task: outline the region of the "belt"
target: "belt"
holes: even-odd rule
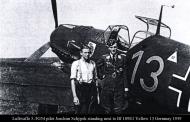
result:
[[[105,77],[109,77],[116,78],[118,74],[115,72],[109,72],[111,73],[107,73],[105,76]]]
[[[91,84],[95,83],[94,80],[88,80],[92,82],[83,82],[86,80],[77,80],[75,81],[79,84]]]

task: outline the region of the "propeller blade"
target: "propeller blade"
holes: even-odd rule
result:
[[[58,26],[58,22],[57,11],[57,7],[56,0],[51,0],[52,7],[54,18],[55,24],[55,28],[59,27]]]
[[[50,42],[48,42],[46,43],[37,50],[29,57],[26,59],[25,58],[25,62],[32,62],[38,60],[50,47]]]

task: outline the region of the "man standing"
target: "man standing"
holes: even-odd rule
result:
[[[110,52],[110,54],[103,55],[102,59],[98,61],[99,62],[97,63],[102,65],[98,67],[98,77],[99,77],[104,80],[101,81],[102,88],[100,97],[100,101],[101,105],[104,110],[104,114],[108,114],[112,113],[117,114],[121,114],[124,106],[124,81],[126,80],[124,70],[126,70],[127,69],[123,69],[126,67],[125,62],[125,55],[123,54],[118,54],[117,49],[117,42],[113,43],[112,44],[109,48]]]
[[[72,63],[71,70],[71,77],[70,75],[71,81],[71,86],[73,97],[73,101],[75,106],[77,110],[76,109],[77,114],[89,114],[92,106],[92,102],[94,102],[94,100],[97,100],[97,90],[96,83],[97,77],[96,66],[94,61],[90,60],[90,53],[91,55],[90,48],[87,46],[83,46],[80,53],[81,55],[81,59],[77,60]]]

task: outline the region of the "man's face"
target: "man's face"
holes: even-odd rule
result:
[[[115,44],[109,47],[110,52],[114,55],[117,51],[117,44],[115,42]]]
[[[82,57],[86,60],[88,60],[90,57],[90,53],[91,55],[90,49],[82,49],[81,54]]]

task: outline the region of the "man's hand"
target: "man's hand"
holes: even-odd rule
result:
[[[74,97],[73,100],[73,101],[75,105],[79,105],[80,103],[78,97]]]
[[[101,88],[101,83],[100,85],[101,81],[100,79],[97,79],[96,82],[97,95],[97,101],[99,105],[100,103],[100,93],[99,89]]]
[[[130,89],[126,88],[124,90],[124,97],[127,98],[128,98],[129,90]]]
[[[97,96],[97,101],[99,105],[100,103],[100,96],[98,91]]]

